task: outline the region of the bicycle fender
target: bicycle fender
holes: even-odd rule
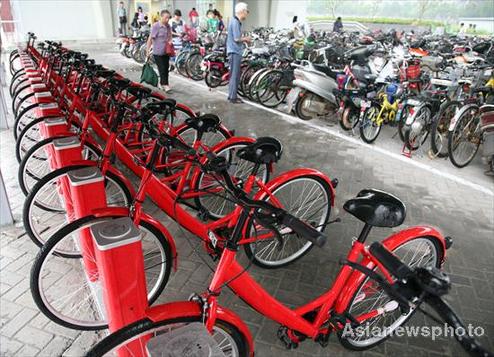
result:
[[[154,306],[156,307],[151,307],[146,310],[146,315],[151,321],[155,322],[183,317],[193,317],[202,316],[202,310],[200,305],[197,302],[181,301],[179,302],[175,302]],[[246,324],[233,312],[223,307],[219,306],[217,308],[217,318],[225,321],[236,327],[246,340],[249,346],[250,356],[254,357],[254,346],[252,334]]]
[[[425,236],[434,238],[439,242],[442,249],[442,256],[439,258],[441,267],[445,260],[446,248],[446,239],[439,231],[434,228],[426,226],[415,226],[400,231],[388,237],[381,242],[387,249],[392,250],[396,249],[400,245],[415,237],[423,237]],[[336,302],[335,303],[335,310],[337,313],[341,313],[345,311],[358,288],[366,277],[365,275],[358,271],[354,271],[349,277]],[[369,258],[363,258],[360,264],[370,269],[375,267],[374,263]]]
[[[266,182],[266,187],[271,191],[275,189],[282,184],[291,179],[302,177],[308,175],[315,176],[325,181],[330,187],[332,195],[331,200],[331,206],[334,206],[335,189],[331,180],[328,176],[317,170],[308,168],[297,168],[283,173],[267,183]],[[259,191],[254,197],[255,200],[261,200],[265,198],[267,194],[263,191]]]
[[[125,185],[129,191],[131,195],[131,197],[134,197],[136,192],[131,182],[128,178],[128,177],[124,175],[121,171],[110,165],[107,169],[111,172],[121,180]]]
[[[473,103],[465,105],[462,107],[460,109],[451,120],[448,130],[449,132],[453,131],[459,118],[463,115],[464,112],[473,108],[477,108],[479,107],[477,104]]]
[[[141,216],[140,219],[145,221],[153,225],[154,226],[162,233],[169,244],[172,252],[173,263],[173,267],[174,271],[177,271],[178,259],[175,241],[174,241],[173,237],[165,226],[157,220],[150,215],[144,212],[141,212]]]

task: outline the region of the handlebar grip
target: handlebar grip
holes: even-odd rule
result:
[[[442,317],[447,324],[453,327],[454,331],[458,331],[461,329],[465,332],[460,335],[454,334],[454,337],[471,356],[480,357],[492,357],[493,354],[481,346],[472,336],[468,335],[469,328],[468,330],[461,320],[449,305],[449,304],[439,297],[435,296],[432,296],[427,299],[427,303]]]
[[[326,243],[327,237],[313,227],[309,225],[290,214],[287,213],[283,215],[282,224],[292,229],[293,231],[314,244],[319,247],[321,247]]]
[[[369,249],[370,252],[392,275],[401,280],[411,275],[413,271],[397,257],[391,252],[387,249],[379,242],[374,242]]]

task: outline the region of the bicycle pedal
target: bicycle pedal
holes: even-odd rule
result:
[[[297,348],[299,344],[298,343],[293,341],[288,335],[288,331],[286,327],[282,326],[278,329],[277,335],[281,342],[285,345],[286,349],[293,349]]]
[[[197,216],[201,221],[206,222],[208,220],[209,216],[209,211],[205,209],[201,209],[197,214]]]

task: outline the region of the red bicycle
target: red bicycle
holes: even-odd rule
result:
[[[241,210],[240,217],[232,234],[228,239],[207,291],[199,295],[195,295],[188,301],[168,303],[149,308],[146,312],[146,318],[129,325],[105,338],[89,352],[87,356],[120,355],[149,356],[146,345],[150,338],[164,336],[168,333],[177,330],[195,322],[201,323],[216,341],[216,346],[228,356],[254,356],[253,339],[246,324],[234,312],[221,306],[218,301],[223,288],[227,286],[242,300],[264,316],[280,324],[278,336],[288,349],[295,347],[304,340],[312,340],[326,347],[330,333],[336,332],[345,347],[356,350],[368,349],[384,341],[399,326],[406,322],[418,307],[413,305],[405,310],[373,280],[354,267],[357,264],[372,272],[378,272],[391,285],[394,281],[392,273],[380,260],[380,256],[366,246],[365,242],[372,227],[397,227],[405,220],[405,205],[397,198],[379,190],[363,190],[355,198],[345,202],[344,209],[364,223],[364,227],[348,253],[345,262],[329,290],[310,302],[294,309],[288,308],[262,288],[236,259],[238,248],[241,241],[244,223],[253,217],[264,224],[270,223],[285,226],[315,245],[322,246],[326,239],[320,232],[281,209],[262,201],[252,200],[237,190],[221,163],[212,170],[217,170],[234,193]],[[420,226],[406,229],[394,234],[383,241],[382,245],[392,252],[412,268],[417,269],[434,267],[439,268],[442,264],[451,241],[432,228]],[[373,327],[380,327],[381,335],[360,338],[355,335],[342,333],[344,326],[349,324],[354,328],[365,323]]]
[[[84,279],[85,270],[80,251],[73,237],[79,237],[90,227],[103,221],[130,216],[148,238],[153,235],[162,237],[164,253],[160,252],[160,263],[155,265],[164,288],[173,259],[177,256],[173,238],[163,225],[144,212],[142,204],[147,194],[154,199],[159,208],[187,230],[200,238],[207,252],[216,260],[228,244],[228,238],[239,224],[242,228],[242,237],[238,244],[244,246],[247,254],[253,262],[264,267],[273,268],[288,264],[298,259],[310,250],[313,244],[302,239],[292,230],[270,224],[264,225],[255,224],[252,220],[242,219],[240,206],[234,206],[232,211],[222,211],[223,216],[215,221],[207,222],[190,214],[181,204],[187,204],[187,200],[221,194],[223,201],[231,202],[225,194],[232,188],[225,187],[224,179],[217,179],[215,187],[210,183],[215,175],[203,168],[208,167],[212,157],[219,157],[229,164],[230,172],[226,173],[235,190],[286,209],[296,216],[322,231],[327,226],[334,197],[334,183],[319,171],[308,169],[298,169],[287,172],[273,180],[266,183],[263,179],[263,173],[281,157],[281,145],[277,140],[270,138],[260,138],[256,141],[246,138],[232,138],[207,151],[205,155],[199,154],[200,142],[196,142],[192,148],[179,139],[157,131],[153,135],[156,139],[147,161],[144,165],[140,185],[130,209],[114,207],[93,211],[91,215],[72,222],[53,234],[42,248],[33,266],[31,278],[31,289],[34,299],[41,311],[53,321],[66,327],[86,330],[106,328],[105,318],[99,313],[91,299],[92,293]],[[161,150],[170,147],[182,151],[188,155],[183,172],[160,179],[153,174]],[[70,271],[76,273],[77,279],[69,274],[53,284],[46,278],[61,265],[70,266]],[[199,140],[202,130],[206,131],[218,124],[211,119],[197,126]],[[95,261],[95,256],[90,252],[84,252],[84,261]],[[60,296],[60,286],[69,287],[67,296]],[[65,256],[60,256],[59,252],[64,252]],[[78,291],[74,296],[70,291]],[[59,305],[61,299],[65,304]]]

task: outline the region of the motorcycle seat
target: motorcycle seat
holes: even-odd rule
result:
[[[196,117],[191,117],[185,120],[186,124],[198,131],[205,132],[209,132],[218,129],[221,122],[218,116],[214,114],[206,114]]]
[[[369,73],[364,75],[364,79],[369,82],[374,82],[377,78],[378,76],[375,74],[371,74]]]
[[[253,143],[241,149],[237,152],[237,156],[242,159],[258,164],[268,164],[277,162],[281,158],[282,154],[282,145],[280,141],[272,137],[260,137]]]
[[[314,69],[325,74],[330,77],[335,77],[335,75],[331,69],[327,66],[318,64],[313,64]]]
[[[343,208],[358,219],[371,226],[378,227],[396,227],[402,224],[406,216],[406,208],[402,201],[396,197],[383,191],[372,189],[364,189],[358,193],[357,197],[349,200],[344,204]]]

